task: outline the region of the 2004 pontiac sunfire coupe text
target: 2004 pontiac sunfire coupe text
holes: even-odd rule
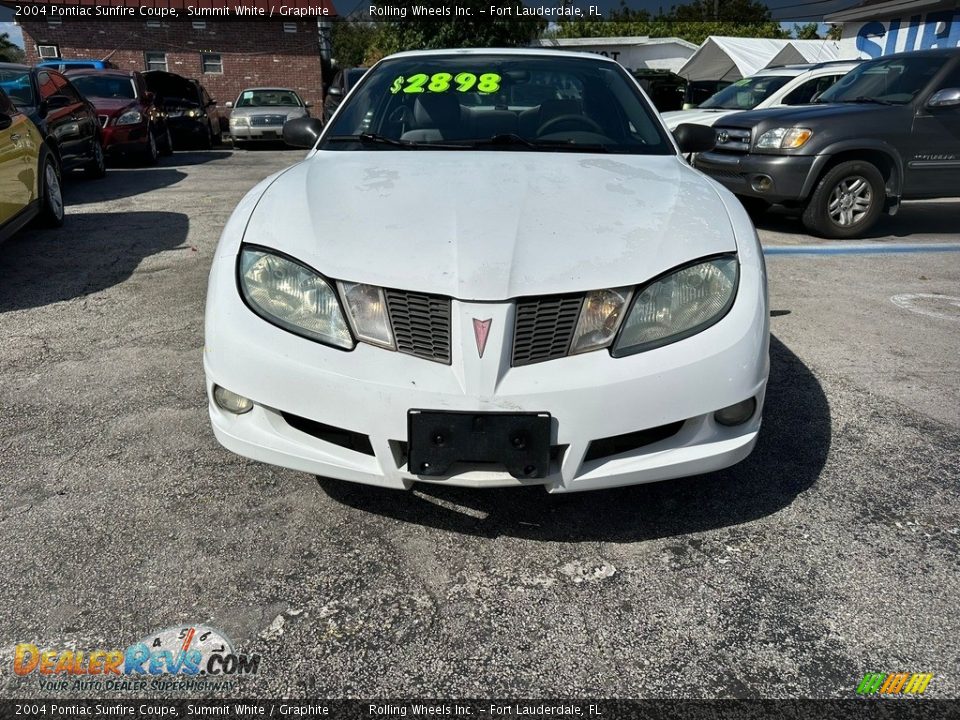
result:
[[[686,164],[681,153],[702,152],[713,145],[713,129],[680,125],[672,137],[634,80],[617,63],[598,56],[534,50],[474,50],[403,53],[386,58],[368,72],[324,128],[311,117],[289,121],[283,129],[286,142],[313,148],[305,160],[264,180],[241,201],[224,229],[212,267],[207,298],[205,368],[212,426],[222,445],[249,458],[329,477],[403,489],[420,480],[472,486],[543,484],[551,492],[578,491],[660,480],[717,470],[746,458],[757,439],[768,372],[768,322],[765,268],[755,230],[736,197]]]

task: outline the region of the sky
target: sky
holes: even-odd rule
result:
[[[11,22],[6,22],[0,21],[0,34],[8,33],[12,42],[13,42],[23,48],[22,34],[20,28]]]

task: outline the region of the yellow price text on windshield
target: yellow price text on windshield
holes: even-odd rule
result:
[[[395,77],[390,89],[391,94],[405,93],[412,94],[427,92],[436,93],[455,91],[463,93],[474,91],[484,94],[499,92],[502,79],[500,75],[495,73],[484,73],[479,75],[468,72],[462,72],[455,74],[444,72],[439,72],[431,75],[420,73],[412,75]]]

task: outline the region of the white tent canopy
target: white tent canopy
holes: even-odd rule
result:
[[[839,41],[824,39],[814,40],[789,40],[787,45],[771,59],[767,66],[781,65],[799,63],[815,63],[826,62],[843,59]]]
[[[798,40],[709,36],[677,73],[689,81],[735,81],[754,74],[768,65],[797,63],[818,62],[840,59],[841,53],[839,43],[829,40]]]

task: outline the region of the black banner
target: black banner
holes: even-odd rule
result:
[[[960,701],[895,698],[859,699],[844,700],[588,700],[576,699],[546,700],[458,700],[436,699],[410,700],[295,700],[283,699],[261,700],[10,700],[0,701],[0,717],[31,719],[89,718],[99,720],[110,718],[224,718],[249,720],[255,718],[289,718],[301,720],[334,719],[338,720],[403,718],[432,719],[465,718],[501,718],[537,720],[571,718],[593,718],[601,720],[784,720],[836,720],[868,718],[887,720],[936,720],[960,717]]]

